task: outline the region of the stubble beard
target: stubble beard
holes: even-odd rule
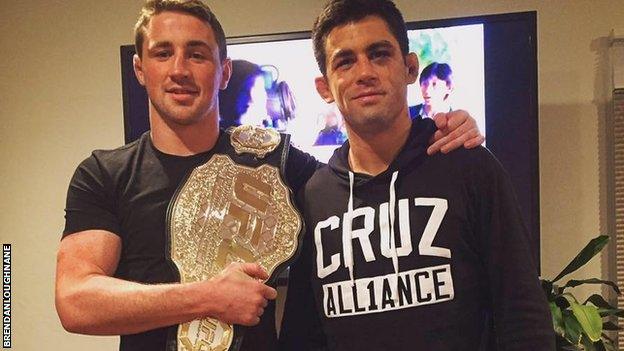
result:
[[[172,128],[178,127],[182,127],[182,128],[194,125],[206,117],[212,109],[219,107],[215,106],[189,106],[177,105],[173,102],[166,102],[162,104],[155,104],[150,101],[150,104],[157,113],[161,120]],[[213,101],[210,105],[216,105]]]
[[[388,130],[392,124],[393,118],[386,113],[388,111],[363,111],[364,113],[357,117],[350,117],[344,116],[345,122],[350,129],[359,134],[370,135],[382,132]]]

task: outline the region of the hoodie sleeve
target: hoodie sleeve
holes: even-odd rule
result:
[[[489,283],[489,292],[494,324],[494,341],[497,350],[506,351],[550,351],[555,349],[552,321],[545,296],[540,286],[536,268],[532,259],[527,230],[522,220],[510,178],[500,164],[486,149],[481,148],[476,153],[480,159],[472,161],[474,178],[472,182],[473,191],[473,202],[475,218],[474,229],[478,235]]]

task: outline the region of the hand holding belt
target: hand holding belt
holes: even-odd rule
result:
[[[302,228],[302,221],[298,212],[293,205],[290,189],[284,183],[279,168],[267,162],[256,167],[252,167],[235,162],[229,155],[215,154],[208,162],[194,169],[185,182],[181,185],[169,206],[168,221],[171,259],[178,269],[181,283],[207,280],[217,275],[232,262],[256,262],[270,275],[272,281],[296,254]],[[221,351],[237,349],[241,341],[232,325],[210,318],[179,324],[177,334],[177,351]],[[288,142],[281,143],[280,134],[272,130],[248,126],[234,128],[229,139],[237,154],[252,153],[257,161],[272,152],[281,144],[289,148]]]

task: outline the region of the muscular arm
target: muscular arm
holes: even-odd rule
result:
[[[266,279],[268,275],[256,264],[231,264],[219,275],[210,280],[195,283],[147,285],[123,280],[112,277],[116,269],[121,251],[121,240],[116,234],[102,230],[88,230],[69,235],[62,240],[58,251],[55,294],[56,308],[64,328],[71,332],[98,335],[112,335],[129,334],[180,323],[207,316],[229,323],[248,325],[257,324],[268,299],[274,299],[277,295],[275,290],[261,283],[258,279]]]

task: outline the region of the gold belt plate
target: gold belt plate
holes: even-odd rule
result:
[[[296,252],[302,221],[290,198],[289,188],[283,183],[278,168],[267,164],[254,168],[237,164],[227,155],[215,155],[206,163],[194,169],[176,196],[172,205],[169,224],[171,252],[171,257],[178,269],[182,283],[207,280],[217,275],[231,262],[256,262],[271,276],[279,265],[290,259]],[[225,351],[229,349],[234,338],[233,326],[211,318],[205,318],[178,325],[177,338],[179,351]]]

